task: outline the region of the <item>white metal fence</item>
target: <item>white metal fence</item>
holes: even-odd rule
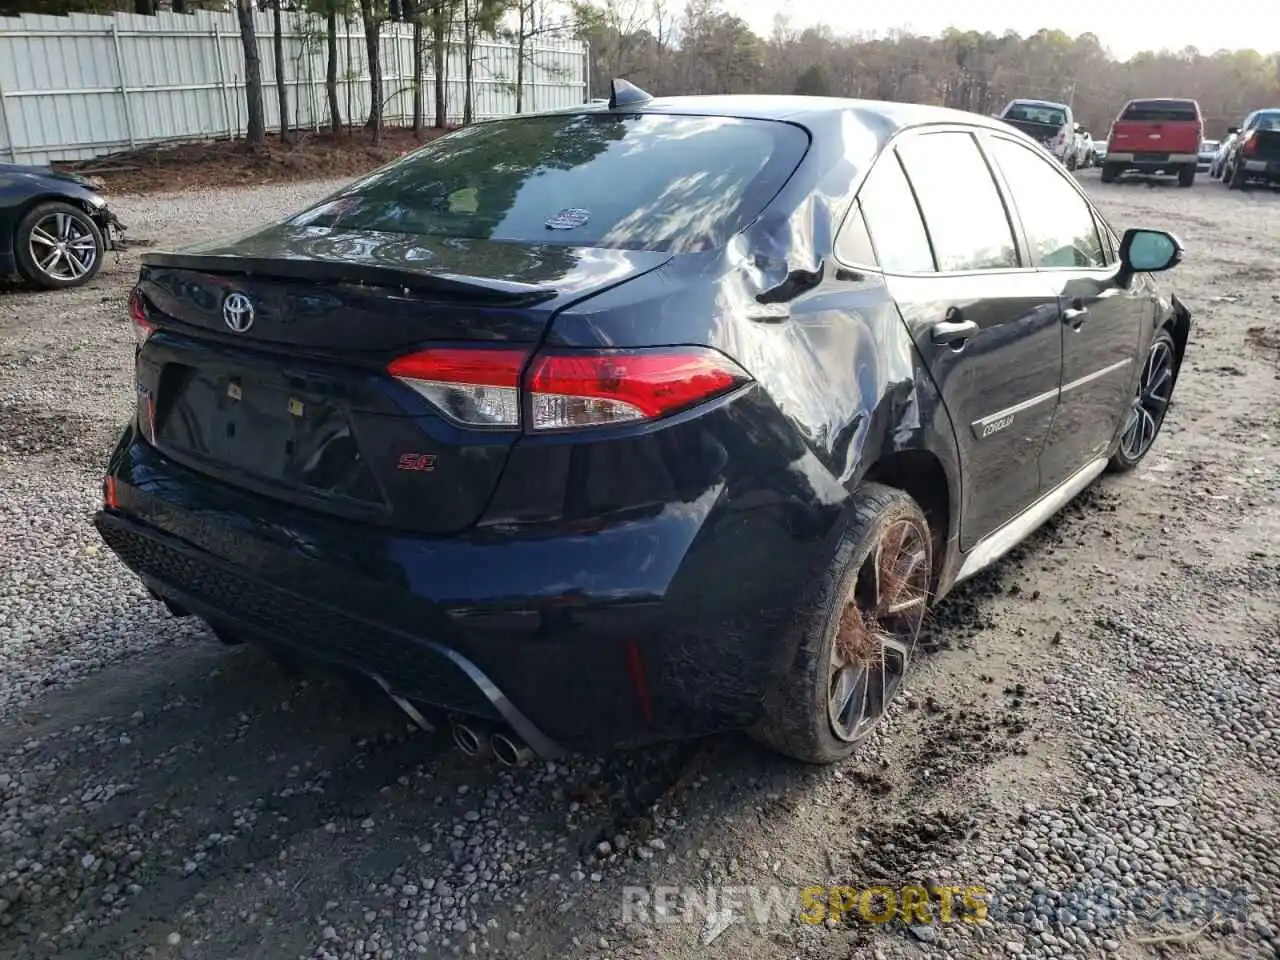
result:
[[[236,14],[201,11],[192,14],[43,16],[0,17],[0,161],[34,164],[89,158],[157,141],[241,135],[246,128],[243,51]],[[328,123],[324,21],[298,14],[286,14],[283,73],[287,84],[291,126],[310,130]],[[587,98],[585,45],[576,40],[539,37],[526,43],[523,100],[525,112],[579,104]],[[473,112],[477,119],[514,114],[517,47],[509,43],[482,41],[473,50]],[[384,25],[380,35],[385,117],[390,124],[412,122],[412,27],[399,23]],[[338,23],[338,100],[344,121],[362,123],[370,107],[366,45],[360,24]],[[256,20],[268,130],[279,125],[271,14],[259,13]],[[445,72],[449,118],[458,121],[462,115],[465,57],[461,42],[450,43]],[[425,52],[427,78],[424,98],[429,118],[434,114],[430,49]]]

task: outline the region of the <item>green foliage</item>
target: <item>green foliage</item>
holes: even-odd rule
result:
[[[830,86],[824,70],[820,65],[812,64],[803,71],[798,78],[793,92],[798,95],[819,96],[830,96]]]

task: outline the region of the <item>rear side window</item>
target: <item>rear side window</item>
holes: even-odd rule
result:
[[[1107,262],[1092,211],[1086,202],[1055,168],[1051,162],[1022,145],[1000,137],[992,137],[989,141],[992,156],[1004,176],[1024,227],[1033,266],[1049,268],[1102,268]]]
[[[1123,121],[1148,122],[1165,122],[1188,121],[1195,122],[1200,119],[1196,105],[1189,101],[1167,100],[1146,100],[1144,101],[1135,101],[1126,106],[1120,118]]]
[[[837,257],[843,262],[856,265],[876,266],[877,262],[867,226],[859,204],[855,199],[836,240],[835,250]]]
[[[684,252],[718,248],[758,216],[796,168],[808,148],[808,134],[787,123],[698,116],[570,114],[484,122],[442,137],[292,219],[295,226],[530,243]]]
[[[926,273],[935,271],[934,260],[916,202],[896,154],[891,149],[883,154],[869,173],[858,194],[859,202],[880,268],[889,273]]]
[[[1015,241],[1003,203],[985,160],[972,136],[963,132],[945,132],[908,137],[896,148],[920,205],[939,271],[969,271],[1014,268],[1020,265]]]

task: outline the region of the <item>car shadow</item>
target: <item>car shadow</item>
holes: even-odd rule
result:
[[[1021,692],[1002,698],[950,688],[935,700],[930,681],[965,669],[991,620],[992,598],[1007,595],[1019,573],[1018,558],[1053,549],[1067,516],[1086,508],[1076,505],[1015,551],[1013,557],[956,589],[936,610],[931,637],[948,653],[929,658],[881,731],[844,764],[818,769],[780,758],[739,734],[512,769],[462,756],[444,731],[423,735],[380,693],[320,667],[293,672],[256,647],[223,647],[210,634],[160,612],[138,618],[138,630],[154,632],[152,649],[45,695],[0,726],[0,770],[19,772],[17,817],[0,823],[0,877],[29,860],[65,880],[70,897],[10,900],[7,939],[15,933],[28,945],[74,927],[82,932],[59,942],[58,956],[73,960],[140,955],[145,944],[160,944],[178,926],[201,957],[309,955],[319,938],[316,917],[356,926],[408,876],[462,888],[489,870],[495,843],[508,865],[484,894],[506,891],[531,907],[519,924],[539,923],[552,943],[580,935],[592,897],[615,897],[617,884],[659,869],[663,884],[697,879],[706,867],[701,849],[731,842],[734,823],[793,817],[832,788],[883,859],[893,849],[907,860],[972,828],[931,809],[942,795],[1024,748],[1034,698]],[[573,913],[562,912],[564,876],[614,863],[609,883],[587,884]],[[665,836],[667,852],[644,861],[616,851],[620,834],[630,845]],[[818,850],[788,851],[789,866],[819,876],[830,872]],[[104,617],[74,627],[79,636],[118,629]],[[890,799],[911,797],[910,816]],[[44,640],[55,650],[66,638],[55,632]],[[489,839],[474,847],[472,825]]]

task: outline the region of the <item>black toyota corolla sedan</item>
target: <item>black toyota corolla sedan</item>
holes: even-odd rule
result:
[[[1162,230],[1114,231],[1052,157],[1016,130],[982,116],[917,105],[803,97],[651,97],[622,82],[609,103],[476,124],[443,137],[295,215],[237,238],[145,257],[130,306],[137,333],[137,411],[110,459],[97,526],[108,544],[175,613],[204,617],[219,637],[312,656],[372,677],[415,717],[452,720],[459,743],[513,760],[746,728],[782,753],[814,763],[841,759],[879,722],[920,645],[925,608],[1012,548],[1106,470],[1130,470],[1148,453],[1162,424],[1189,335],[1190,313],[1149,277],[1178,263],[1183,248]]]

